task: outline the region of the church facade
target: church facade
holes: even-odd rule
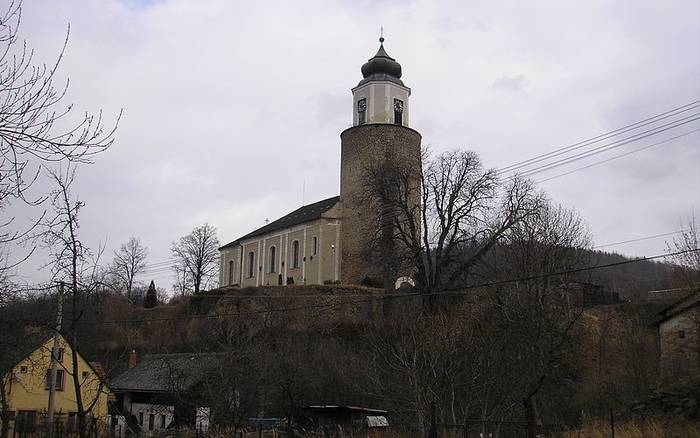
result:
[[[409,127],[409,99],[411,91],[401,80],[402,73],[400,64],[386,53],[381,37],[379,51],[361,67],[363,78],[356,87],[352,88],[353,125],[341,133],[341,171],[340,196],[325,199],[302,207],[221,247],[219,286],[238,286],[242,287],[272,285],[341,283],[346,284],[381,283],[390,288],[395,280],[411,277],[411,269],[397,265],[388,271],[383,261],[392,258],[391,253],[378,258],[370,249],[382,230],[377,227],[377,212],[383,209],[367,193],[366,170],[379,161],[415,170],[415,181],[419,184],[421,160],[421,135]],[[420,196],[409,201],[420,205]]]

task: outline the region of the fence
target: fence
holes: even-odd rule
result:
[[[10,438],[73,438],[79,436],[77,416],[73,414],[58,413],[54,414],[53,424],[50,429],[45,414],[31,411],[19,411],[15,417],[10,419]],[[86,436],[90,438],[105,438],[109,437],[109,430],[104,422],[87,416],[86,421]]]

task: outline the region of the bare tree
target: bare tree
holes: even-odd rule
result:
[[[532,216],[512,227],[502,240],[493,258],[489,277],[495,280],[524,279],[495,290],[489,296],[490,312],[501,317],[503,322],[499,328],[505,335],[499,341],[519,357],[517,365],[523,371],[521,399],[529,427],[529,436],[535,436],[534,427],[539,420],[535,398],[545,383],[552,378],[560,368],[563,351],[569,348],[575,326],[582,312],[583,302],[572,298],[585,274],[560,274],[581,268],[589,263],[591,240],[586,224],[575,211],[547,202]]]
[[[73,104],[65,101],[69,83],[55,84],[56,76],[66,51],[70,29],[66,33],[66,37],[55,61],[49,65],[35,62],[33,49],[18,37],[22,13],[22,0],[11,0],[0,14],[0,213],[13,201],[19,200],[35,207],[45,201],[47,196],[40,194],[29,194],[29,190],[40,177],[42,167],[58,162],[91,163],[95,155],[107,149],[114,142],[114,135],[121,113],[113,127],[105,129],[101,110],[94,114],[90,113],[76,114]],[[34,232],[39,220],[28,226],[15,226],[14,219],[1,214],[0,219],[0,271],[7,273],[30,257],[34,250],[34,245],[27,251],[11,251],[6,248],[29,236]]]
[[[530,181],[518,178],[502,181],[494,170],[484,169],[477,155],[473,152],[457,151],[447,152],[431,158],[427,151],[423,153],[423,167],[418,176],[415,169],[387,160],[366,169],[367,188],[364,195],[368,202],[374,202],[379,212],[373,227],[376,232],[373,245],[380,254],[392,253],[391,258],[407,262],[414,270],[419,289],[426,294],[432,294],[466,283],[473,268],[511,229],[537,213],[543,205],[543,195],[537,192]]]
[[[191,274],[187,268],[186,264],[183,260],[179,260],[172,264],[172,268],[175,274],[176,278],[175,282],[172,286],[173,290],[176,294],[184,294],[193,289],[193,280]]]
[[[196,294],[201,290],[214,285],[218,276],[218,267],[219,255],[218,251],[219,241],[216,235],[216,228],[208,224],[205,224],[196,228],[189,234],[172,243],[171,248],[172,255],[174,260],[173,269],[178,276],[184,279],[183,286],[189,279]]]
[[[670,253],[680,253],[673,256],[673,260],[681,269],[681,276],[683,283],[689,286],[694,286],[700,282],[700,235],[694,213],[685,222],[681,221],[681,230],[678,236],[674,238],[672,242],[667,244],[667,251]]]
[[[131,237],[127,243],[121,245],[120,249],[114,252],[114,258],[110,267],[110,273],[117,278],[126,293],[128,299],[131,299],[135,278],[138,274],[144,271],[146,266],[145,262],[148,254],[148,249],[143,246],[139,238]]]
[[[68,306],[64,315],[65,327],[62,331],[71,346],[72,358],[72,369],[65,371],[73,378],[78,424],[79,438],[86,438],[88,431],[87,416],[95,406],[104,388],[101,380],[92,400],[86,400],[85,384],[79,372],[78,350],[80,343],[80,331],[79,324],[89,304],[101,282],[98,263],[101,250],[95,254],[79,239],[79,213],[85,203],[73,199],[70,192],[70,187],[74,179],[75,170],[72,166],[64,173],[49,172],[57,187],[51,195],[52,214],[48,216],[43,224],[45,228],[40,235],[51,251],[53,260],[50,265],[56,280],[65,281]]]
[[[38,168],[30,172],[32,160],[55,161],[90,162],[93,156],[111,146],[116,126],[105,132],[101,111],[94,115],[87,113],[71,123],[70,116],[73,112],[73,105],[67,105],[63,102],[68,88],[68,82],[56,88],[54,82],[57,72],[66,50],[70,27],[54,65],[34,65],[34,51],[28,47],[26,41],[19,41],[17,33],[21,21],[22,1],[12,0],[0,19],[0,116],[0,173],[2,177],[0,184],[4,196],[22,197],[38,175]],[[55,125],[59,122],[68,126],[65,130],[56,132]]]

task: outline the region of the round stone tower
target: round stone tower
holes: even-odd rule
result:
[[[414,187],[420,188],[421,148],[421,135],[409,127],[409,104],[410,90],[401,80],[401,65],[387,54],[383,46],[384,39],[380,37],[380,47],[375,56],[361,67],[363,78],[352,90],[353,100],[353,126],[341,132],[341,176],[340,199],[343,213],[341,251],[342,260],[341,279],[343,283],[360,284],[366,279],[383,283],[388,289],[400,277],[413,277],[410,265],[400,262],[395,244],[390,237],[391,230],[386,227],[392,221],[387,215],[387,204],[394,204],[384,196],[372,197],[368,190],[372,189],[374,183],[368,180],[371,170],[381,163],[386,166],[407,169]],[[405,202],[416,208],[421,203],[420,190],[413,190]],[[384,241],[378,248],[377,241]]]

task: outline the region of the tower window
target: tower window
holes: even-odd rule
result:
[[[394,99],[394,123],[398,125],[402,125],[402,117],[404,105],[403,101],[399,99]]]
[[[358,118],[358,124],[361,125],[366,123],[366,98],[361,98],[363,99],[358,100],[357,104]]]
[[[318,240],[317,236],[313,236],[312,239],[312,255],[317,255],[318,244]]]
[[[255,260],[255,253],[252,251],[248,253],[248,278],[253,278],[255,272],[254,268]]]
[[[235,265],[234,260],[230,260],[229,262],[228,273],[228,284],[230,285],[234,284],[234,269]]]
[[[276,247],[272,245],[269,249],[269,272],[271,273],[275,273],[276,271],[276,265],[277,261],[276,256]]]
[[[299,240],[294,240],[292,244],[292,269],[298,269],[300,266]]]

